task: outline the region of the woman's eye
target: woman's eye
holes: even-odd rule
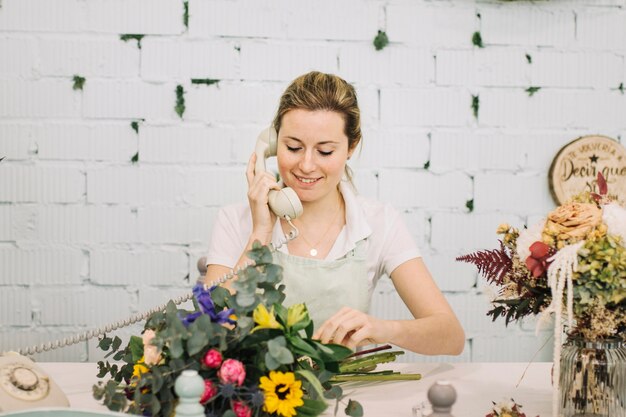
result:
[[[287,149],[292,152],[295,152],[299,150],[300,149],[302,148],[298,147],[295,147],[287,146]]]
[[[327,151],[327,152],[319,150],[318,152],[323,156],[329,156],[334,152],[332,151]]]

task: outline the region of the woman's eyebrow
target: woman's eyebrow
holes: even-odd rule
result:
[[[326,141],[317,142],[316,145],[332,144],[336,144],[340,143],[338,141],[328,140]],[[302,143],[304,142],[296,137],[290,136],[286,136],[287,140],[288,139],[294,140],[300,143]]]

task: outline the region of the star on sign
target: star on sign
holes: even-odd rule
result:
[[[593,154],[593,155],[589,157],[589,158],[592,164],[593,163],[597,163],[597,162],[599,158],[597,155]]]

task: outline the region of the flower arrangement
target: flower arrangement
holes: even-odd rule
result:
[[[194,286],[194,311],[179,309],[171,301],[165,311],[154,313],[146,322],[142,337],[132,336],[124,349],[119,338],[103,337],[98,346],[123,365],[102,361],[98,363],[100,378],[110,375],[109,381],[94,386],[94,397],[102,401],[111,410],[151,416],[173,416],[177,400],[174,385],[177,376],[185,369],[196,370],[204,380],[205,388],[201,400],[207,416],[244,417],[258,416],[303,417],[320,415],[327,407],[327,398],[336,400],[335,410],[344,399],[341,387],[331,384],[336,381],[374,378],[378,380],[419,379],[420,375],[403,375],[386,371],[371,374],[377,364],[394,360],[403,351],[381,352],[368,351],[368,355],[359,355],[340,345],[324,344],[312,339],[313,323],[304,304],[283,307],[284,285],[280,285],[282,268],[272,263],[271,251],[257,242],[247,256],[255,263],[238,273],[238,278],[233,284],[236,294],[218,286],[207,289],[201,285]],[[348,399],[345,411],[350,417],[363,415],[361,404]]]
[[[492,411],[484,417],[526,417],[525,413],[521,411],[522,405],[515,402],[512,398],[510,401],[506,401],[497,403],[493,402],[493,406]]]
[[[506,324],[529,315],[554,313],[560,321],[562,304],[567,306],[568,326],[568,335],[592,341],[618,337],[626,341],[626,210],[617,203],[609,200],[607,196],[607,184],[602,174],[598,174],[596,182],[600,193],[584,192],[549,213],[547,218],[528,228],[520,230],[507,224],[499,225],[497,232],[501,237],[499,249],[479,251],[456,259],[474,264],[490,284],[494,284],[498,290],[492,309],[487,313],[495,320],[504,316]]]

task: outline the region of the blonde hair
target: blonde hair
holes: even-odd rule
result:
[[[335,75],[312,71],[296,78],[287,88],[281,97],[278,109],[273,122],[276,131],[280,130],[282,119],[285,114],[291,110],[300,109],[312,111],[323,110],[336,112],[341,115],[344,120],[344,132],[348,139],[348,149],[353,150],[360,142],[362,137],[360,117],[360,111],[355,90],[353,86],[341,78]],[[352,173],[346,164],[346,174],[351,183]]]

